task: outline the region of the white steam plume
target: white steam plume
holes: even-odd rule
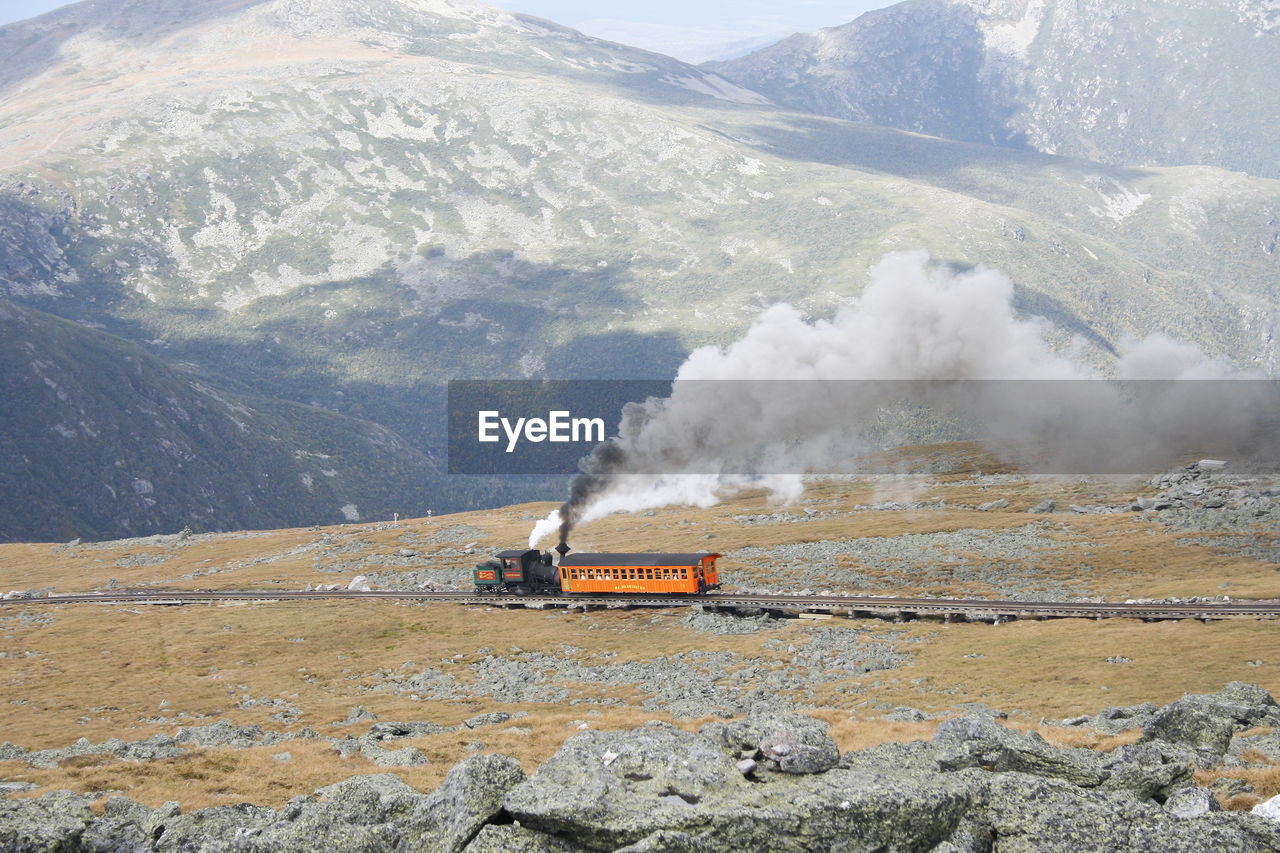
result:
[[[724,348],[709,346],[694,351],[678,371],[670,397],[626,406],[617,436],[584,459],[566,504],[536,525],[530,537],[531,547],[558,529],[563,543],[574,525],[613,513],[676,504],[704,507],[715,504],[723,493],[745,485],[768,488],[776,498],[795,499],[801,490],[800,474],[753,478],[750,471],[823,471],[869,448],[866,438],[881,410],[899,402],[903,384],[868,382],[839,388],[860,396],[854,400],[823,382],[851,380],[1058,380],[1098,378],[1097,373],[1055,352],[1044,339],[1048,321],[1017,319],[1012,306],[1013,283],[998,271],[982,268],[962,273],[931,265],[926,251],[889,254],[872,269],[870,282],[856,305],[840,311],[833,319],[809,322],[792,306],[780,304],[763,311],[742,339]],[[1142,412],[1133,412],[1128,423],[1091,423],[1096,412],[1115,412],[1114,387],[1097,382],[1096,399],[1057,401],[1051,393],[1033,402],[1001,390],[1000,383],[973,383],[962,388],[934,387],[930,398],[982,423],[984,434],[1010,442],[1032,435],[1066,453],[1088,453],[1097,440],[1118,430],[1146,431]],[[1116,376],[1127,379],[1219,378],[1232,375],[1228,364],[1207,359],[1197,348],[1160,336],[1121,342]]]

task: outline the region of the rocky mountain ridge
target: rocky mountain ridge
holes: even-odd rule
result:
[[[1228,6],[1208,0],[1162,0],[1156,3],[1109,0],[909,0],[840,26],[795,36],[744,57],[706,66],[789,107],[952,138],[1035,150],[1119,165],[1209,165],[1280,178],[1280,162],[1271,141],[1280,127],[1280,110],[1266,91],[1280,45],[1280,7],[1272,0],[1248,0]]]

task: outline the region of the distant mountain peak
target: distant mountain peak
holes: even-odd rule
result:
[[[1121,165],[1208,165],[1280,178],[1280,101],[1274,97],[1280,66],[1280,1],[1250,0],[1227,4],[1217,0],[1072,0],[909,0],[868,14],[848,24],[794,37],[749,55],[707,67],[786,106],[835,117],[870,122],[960,140],[1019,147]]]

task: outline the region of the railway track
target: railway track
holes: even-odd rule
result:
[[[1082,618],[1136,618],[1149,621],[1193,619],[1205,621],[1226,618],[1274,618],[1280,616],[1280,601],[1178,602],[1125,603],[1029,601],[813,595],[773,595],[718,593],[701,596],[594,595],[555,596],[551,595],[495,596],[464,592],[386,591],[315,591],[246,589],[242,590],[175,590],[119,591],[47,595],[0,600],[0,607],[79,604],[120,605],[178,605],[337,600],[387,600],[530,608],[570,607],[579,609],[702,606],[709,609],[770,611],[786,614],[815,614],[907,620],[923,618],[998,623],[1019,619]]]

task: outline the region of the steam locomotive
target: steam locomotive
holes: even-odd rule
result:
[[[700,595],[720,587],[715,563],[720,553],[590,553],[568,554],[568,548],[562,545],[557,548],[561,555],[557,565],[551,552],[540,552],[536,549],[503,551],[475,568],[474,578],[476,593],[500,595],[554,594],[558,595],[592,593]]]

